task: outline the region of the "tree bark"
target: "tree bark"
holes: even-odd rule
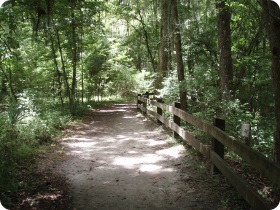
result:
[[[72,2],[72,8],[71,17],[72,21],[71,21],[72,39],[72,77],[72,82],[70,100],[70,107],[71,111],[73,111],[75,104],[76,96],[76,92],[77,74],[77,48],[76,33],[76,29],[75,12],[75,2]]]
[[[12,70],[10,66],[8,67],[9,71],[9,75],[6,74],[4,70],[2,65],[2,61],[0,59],[0,69],[1,69],[4,76],[2,86],[3,94],[6,90],[7,92],[7,87],[5,83],[4,84],[5,79],[8,84],[9,90],[9,92],[10,96],[16,101],[18,100],[15,92],[13,86],[12,74]]]
[[[177,5],[177,0],[171,0],[172,12],[173,20],[174,26],[175,24],[174,30],[175,28],[174,32],[173,37],[174,35],[174,42],[176,54],[177,68],[177,70],[178,80],[180,84],[179,88],[180,100],[181,105],[181,109],[185,111],[187,110],[187,101],[186,92],[182,86],[182,84],[185,80],[184,70],[184,66],[182,56],[182,52],[181,35],[179,26],[179,21]]]
[[[58,87],[59,91],[59,95],[62,107],[63,105],[64,107],[64,103],[62,95],[62,86],[61,77],[62,73],[61,75],[58,65],[58,63],[56,58],[56,56],[57,58],[55,49],[54,45],[54,41],[52,36],[50,33],[51,46],[53,57],[53,59],[55,66],[57,77]]]
[[[271,65],[272,85],[274,94],[275,116],[274,141],[274,160],[278,163],[280,163],[280,38],[279,40],[280,34],[280,11],[279,7],[275,2],[268,0],[262,0],[264,10],[267,23],[266,27],[268,35],[271,54]]]
[[[155,71],[153,72],[156,72],[156,68],[155,61],[153,54],[150,48],[148,33],[146,29],[146,26],[143,18],[139,9],[138,13],[140,17],[140,23],[141,23],[144,34],[146,46],[151,62],[153,70]]]
[[[60,56],[62,67],[64,82],[66,89],[66,91],[69,102],[70,104],[70,88],[67,76],[65,64],[64,60],[63,55],[60,39],[59,31],[56,29],[55,28],[56,34],[57,42],[60,55]]]
[[[170,50],[169,40],[169,35],[170,15],[170,1],[168,0],[162,0],[161,3],[161,12],[160,33],[160,39],[159,54],[158,58],[157,75],[154,86],[156,90],[160,88],[162,84],[163,79],[168,73],[169,52]]]
[[[227,5],[225,0],[216,0],[217,18],[218,40],[218,45],[220,60],[219,64],[220,80],[220,84],[221,88],[222,96],[223,99],[228,100],[231,98],[231,93],[233,84],[233,69],[232,65],[231,48],[231,33],[230,24],[231,14],[229,6]]]

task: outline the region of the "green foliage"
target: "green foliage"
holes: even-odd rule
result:
[[[159,90],[159,98],[163,98],[165,103],[167,104],[171,104],[171,106],[174,102],[179,100],[178,94],[179,90],[179,86],[177,78],[177,72],[174,71],[170,73],[169,76],[164,79],[163,84],[163,88]]]
[[[140,93],[144,93],[148,91],[149,92],[153,92],[154,90],[153,83],[155,75],[155,74],[151,72],[146,70],[142,70],[141,72],[136,74],[136,82],[138,83],[137,86],[136,94]]]
[[[265,34],[263,18],[263,10],[257,1],[248,2],[240,1],[230,2],[232,17],[231,26],[232,32],[231,36],[232,54],[234,69],[234,85],[233,96],[230,101],[222,101],[220,89],[220,76],[218,71],[217,42],[215,9],[213,4],[208,1],[204,1],[204,4],[193,1],[187,2],[181,2],[179,9],[181,13],[182,31],[182,42],[184,51],[185,71],[186,81],[182,84],[177,83],[176,73],[172,73],[167,76],[163,82],[164,86],[160,92],[166,102],[170,104],[178,100],[179,95],[178,92],[180,85],[187,93],[187,98],[188,112],[211,123],[214,117],[226,119],[226,126],[227,132],[241,140],[240,132],[242,123],[247,123],[251,124],[251,135],[252,147],[257,149],[268,157],[272,157],[273,139],[273,102],[271,86],[270,64],[268,56],[268,44]]]
[[[27,91],[20,95],[17,101],[10,100],[9,104],[4,111],[0,113],[0,176],[1,200],[3,204],[9,204],[10,200],[9,195],[16,193],[18,189],[22,187],[20,175],[21,170],[30,168],[31,165],[38,151],[39,146],[43,144],[48,144],[53,141],[53,137],[57,134],[59,130],[63,129],[71,119],[70,114],[67,115],[63,109],[59,110],[57,104],[53,104],[53,102],[49,104],[47,100],[42,101],[42,93],[39,101],[34,94]]]
[[[152,59],[157,63],[160,34],[160,1],[147,0],[134,1],[67,1],[36,1],[8,1],[0,9],[0,156],[0,188],[6,192],[11,189],[16,190],[18,183],[16,179],[8,181],[15,170],[22,166],[25,160],[32,160],[39,145],[51,142],[53,138],[73,117],[80,116],[88,110],[87,104],[94,106],[102,102],[93,102],[93,100],[101,101],[106,98],[130,97],[148,91],[153,93],[156,74],[153,68]],[[234,72],[232,101],[221,101],[220,78],[218,69],[217,24],[215,3],[208,0],[198,1],[192,0],[179,2],[180,29],[182,40],[183,57],[186,81],[178,83],[173,49],[165,49],[171,54],[170,71],[163,81],[163,88],[157,91],[168,105],[179,100],[179,89],[181,88],[187,92],[187,100],[188,112],[211,123],[214,116],[226,119],[227,130],[231,135],[241,138],[240,131],[242,122],[251,123],[252,146],[270,157],[272,153],[273,129],[273,98],[271,83],[268,40],[265,34],[265,26],[263,15],[263,10],[257,1],[228,1],[232,13],[231,26],[231,44]],[[75,97],[74,104],[69,107],[71,96]],[[194,130],[198,135],[202,135]]]

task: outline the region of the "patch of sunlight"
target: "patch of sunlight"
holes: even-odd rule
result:
[[[65,154],[70,155],[73,153],[76,154],[83,154],[83,152],[81,151],[76,151],[78,150],[74,151],[68,152]]]
[[[146,145],[151,146],[164,145],[168,144],[167,143],[166,141],[158,141],[152,140]]]
[[[72,143],[63,143],[69,146],[70,148],[74,148],[78,147],[83,148],[90,148],[96,145],[97,144],[99,143],[97,142],[75,142],[77,143],[70,142]]]
[[[121,139],[128,139],[128,137],[124,135],[117,135],[116,138]],[[112,139],[113,139],[113,138],[112,137]]]
[[[128,154],[138,154],[138,152],[134,151],[129,151]]]
[[[138,117],[142,117],[144,116],[140,113],[139,113],[135,116]]]
[[[170,156],[174,158],[179,158],[182,154],[183,150],[184,152],[184,147],[182,145],[178,145],[173,147],[172,147],[155,152],[157,153],[157,154]]]
[[[134,116],[125,116],[122,118],[127,119],[132,119],[136,117]]]
[[[136,165],[145,164],[149,164],[156,163],[161,160],[163,159],[163,158],[156,155],[150,154],[147,155],[139,157],[119,157],[114,160],[113,164],[122,166],[126,168],[135,168],[138,166]]]
[[[142,165],[139,170],[143,172],[151,172],[156,171],[162,168],[162,166],[155,165],[151,164],[145,164],[147,165]]]
[[[75,141],[73,142],[82,141],[87,141],[91,140],[90,137],[86,138],[84,138],[73,136],[75,137],[69,137],[63,138],[63,141]]]
[[[98,110],[97,112],[105,113],[110,112],[108,113],[117,112],[124,112],[127,110],[123,109],[116,109],[112,110]]]
[[[124,103],[117,103],[119,104],[115,104],[113,105],[117,107],[121,106],[126,107],[130,107],[128,104]]]

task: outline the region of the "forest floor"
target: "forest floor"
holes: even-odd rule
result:
[[[190,148],[178,143],[170,137],[170,133],[158,125],[152,120],[137,112],[135,104],[117,104],[92,111],[79,123],[64,131],[63,137],[53,149],[40,157],[37,174],[39,178],[44,180],[37,190],[36,195],[27,199],[21,203],[20,209],[75,209],[79,210],[108,209],[229,209],[250,209],[222,175],[209,175],[209,164],[205,161]]]

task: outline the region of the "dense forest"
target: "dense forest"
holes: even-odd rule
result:
[[[51,143],[54,136],[74,118],[104,100],[136,99],[136,93],[153,92],[167,104],[171,104],[175,101],[180,101],[184,110],[207,121],[212,122],[214,116],[227,120],[227,132],[234,136],[240,136],[242,122],[251,125],[251,139],[250,146],[276,162],[280,161],[280,8],[275,2],[268,0],[201,0],[106,0],[6,0],[0,9],[0,180],[1,198],[8,199],[8,194],[22,187],[22,183],[14,175],[11,182],[11,176],[15,171],[30,168],[40,145]]]

